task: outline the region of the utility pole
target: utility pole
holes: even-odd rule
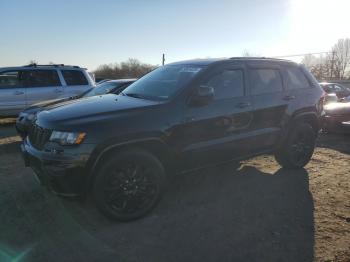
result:
[[[163,52],[162,59],[162,64],[164,67],[165,61],[165,54]]]

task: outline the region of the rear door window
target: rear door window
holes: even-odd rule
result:
[[[84,85],[88,85],[88,82],[83,72],[78,70],[63,70],[61,71],[67,85],[68,86]]]
[[[21,87],[22,87],[22,83],[20,73],[19,71],[7,71],[5,72],[0,72],[0,89],[16,88]]]
[[[260,68],[258,69],[250,69],[250,82],[251,94],[254,95],[269,93],[279,92],[283,90],[283,87],[281,75],[278,69]]]
[[[290,89],[299,89],[306,88],[310,87],[310,84],[303,72],[298,68],[296,67],[288,67],[287,69],[286,67],[287,79],[287,88]]]
[[[25,87],[50,87],[61,86],[61,82],[60,82],[58,74],[56,70],[24,70],[22,73],[23,82]]]

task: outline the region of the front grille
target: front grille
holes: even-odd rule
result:
[[[44,146],[48,141],[51,135],[52,130],[46,129],[41,127],[36,124],[32,124],[30,128],[28,137],[31,144],[36,148],[40,150],[43,149]]]

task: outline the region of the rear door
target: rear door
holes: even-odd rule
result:
[[[212,71],[202,80],[200,85],[205,85],[213,87],[215,92],[214,99],[208,104],[204,106],[199,106],[187,105],[185,112],[185,117],[182,134],[183,154],[188,168],[195,166],[231,159],[243,154],[250,149],[249,140],[252,118],[252,110],[250,98],[246,93],[245,72],[244,67],[236,65],[226,65]]]
[[[312,85],[308,79],[305,75],[304,71],[298,66],[291,66],[293,65],[284,67],[284,71],[286,82],[286,97],[289,98],[289,109],[288,114],[292,114],[292,112],[300,113],[300,110],[306,109],[308,104],[312,108],[315,102],[314,99],[314,91]]]
[[[78,95],[86,91],[92,87],[90,85],[86,75],[85,75],[83,71],[79,70],[69,69],[61,69],[62,78],[65,83],[65,89],[64,87],[65,96],[73,96]]]
[[[292,97],[288,98],[284,92],[284,86],[281,68],[277,65],[264,64],[250,65],[248,71],[250,92],[254,108],[252,128],[258,133],[254,138],[254,150],[264,150],[271,149],[279,139],[282,131],[282,122],[283,122],[289,101]]]
[[[56,69],[29,69],[23,71],[23,80],[26,91],[26,107],[36,103],[43,101],[50,100],[61,97],[63,93],[63,88],[61,83]]]
[[[16,115],[25,108],[25,89],[24,89],[21,77],[21,72],[17,70],[11,70],[7,71],[0,72],[0,116]]]

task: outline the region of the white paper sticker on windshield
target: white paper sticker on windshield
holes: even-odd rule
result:
[[[182,68],[180,72],[184,72],[195,73],[199,72],[201,69],[202,68],[196,67],[185,67],[183,68]]]

